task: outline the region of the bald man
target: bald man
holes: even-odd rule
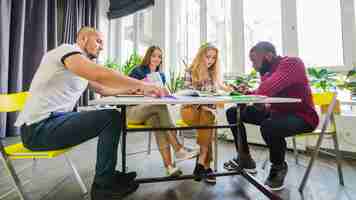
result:
[[[165,90],[154,85],[130,78],[91,61],[98,56],[103,47],[103,37],[101,33],[90,27],[84,27],[78,32],[76,44],[64,44],[48,52],[44,55],[31,83],[30,95],[23,110],[14,125],[21,127],[22,139],[24,146],[34,151],[63,149],[77,145],[98,136],[96,169],[91,194],[93,199],[112,199],[121,198],[137,189],[138,185],[134,180],[136,176],[135,172],[124,174],[115,170],[117,159],[117,150],[122,126],[119,112],[115,110],[100,110],[85,112],[72,112],[76,103],[89,84],[99,93],[103,95],[113,95],[135,91],[142,91],[146,94],[150,94],[158,96],[165,95]]]

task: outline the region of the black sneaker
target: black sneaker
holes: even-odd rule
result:
[[[114,174],[115,178],[118,183],[128,183],[134,181],[137,176],[137,173],[136,172],[132,172],[124,173],[119,171],[115,171]]]
[[[214,176],[208,176],[203,180],[206,182],[212,184],[216,184],[216,177]],[[213,170],[210,168],[209,167],[206,171],[206,175],[213,174]]]
[[[199,182],[200,181],[206,177],[206,171],[203,165],[202,165],[198,163],[197,162],[194,170],[193,173],[194,177],[195,175],[194,180]]]
[[[281,190],[285,187],[284,182],[284,180],[287,174],[288,170],[288,166],[286,162],[285,162],[281,165],[274,165],[272,164],[269,175],[265,182],[265,186],[266,184],[270,189],[274,191]]]
[[[92,185],[91,192],[91,200],[94,200],[121,199],[129,194],[134,192],[135,191],[136,191],[139,186],[140,185],[136,182],[131,182],[127,184],[119,184],[117,183],[107,187],[108,186],[101,186],[94,182]]]
[[[224,168],[229,171],[232,171],[237,170],[238,166],[242,167],[245,171],[252,174],[256,174],[257,172],[256,166],[256,162],[253,160],[251,156],[247,156],[242,158],[241,156],[237,156],[237,157],[224,163]]]

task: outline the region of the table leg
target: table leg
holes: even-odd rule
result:
[[[122,156],[122,172],[125,173],[126,173],[126,145],[127,127],[126,110],[126,106],[121,106],[121,110],[122,128],[122,144],[121,148]]]
[[[250,174],[245,171],[244,169],[237,165],[239,173],[248,181],[253,185],[265,195],[269,198],[273,200],[282,200],[282,198],[277,195],[273,193],[265,187],[264,188],[264,184],[263,184]],[[241,155],[243,154],[242,149],[242,141],[240,138],[240,131],[239,127],[241,124],[242,123],[241,120],[240,111],[241,113],[240,107],[241,106],[237,105],[237,114],[236,118],[237,120],[236,124],[237,128],[237,133],[238,150],[239,155]]]

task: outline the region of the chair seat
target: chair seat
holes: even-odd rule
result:
[[[127,126],[127,128],[130,128],[128,129],[133,128],[152,128],[152,126],[146,124],[142,124],[128,123]]]
[[[316,129],[315,131],[307,133],[302,133],[295,136],[297,138],[312,136],[320,136],[321,130],[322,129]],[[328,130],[326,130],[325,133],[325,135],[332,135],[336,134],[336,131]]]
[[[188,124],[186,123],[181,119],[180,119],[176,121],[176,126],[179,127],[188,127]]]
[[[127,128],[151,128],[151,126],[146,124],[139,124],[131,123],[129,122],[127,126]],[[181,119],[176,121],[176,126],[179,127],[186,127],[189,125],[186,123]]]
[[[8,155],[9,158],[14,159],[35,159],[33,158],[40,159],[47,159],[56,157],[70,150],[72,148],[63,149],[59,150],[45,151],[32,151],[28,149],[23,146],[23,143],[15,143],[17,144],[10,145],[5,147],[5,150]]]

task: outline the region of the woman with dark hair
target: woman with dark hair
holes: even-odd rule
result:
[[[169,131],[168,133],[165,131],[156,131],[155,134],[157,142],[158,147],[162,157],[166,170],[168,176],[178,176],[183,172],[177,167],[173,166],[171,156],[170,146],[172,146],[175,152],[177,160],[181,160],[190,159],[196,156],[196,152],[189,152],[178,142],[175,131]],[[153,127],[173,127],[175,126],[171,118],[168,107],[167,105],[137,105],[137,106],[128,107],[128,111],[127,115],[129,123],[138,124],[143,124],[141,123],[149,124]],[[137,66],[130,74],[129,76],[140,80],[143,80],[152,73],[159,73],[159,76],[163,85],[165,85],[166,81],[165,75],[161,72],[162,60],[162,50],[157,46],[151,46],[147,50],[141,65]]]

